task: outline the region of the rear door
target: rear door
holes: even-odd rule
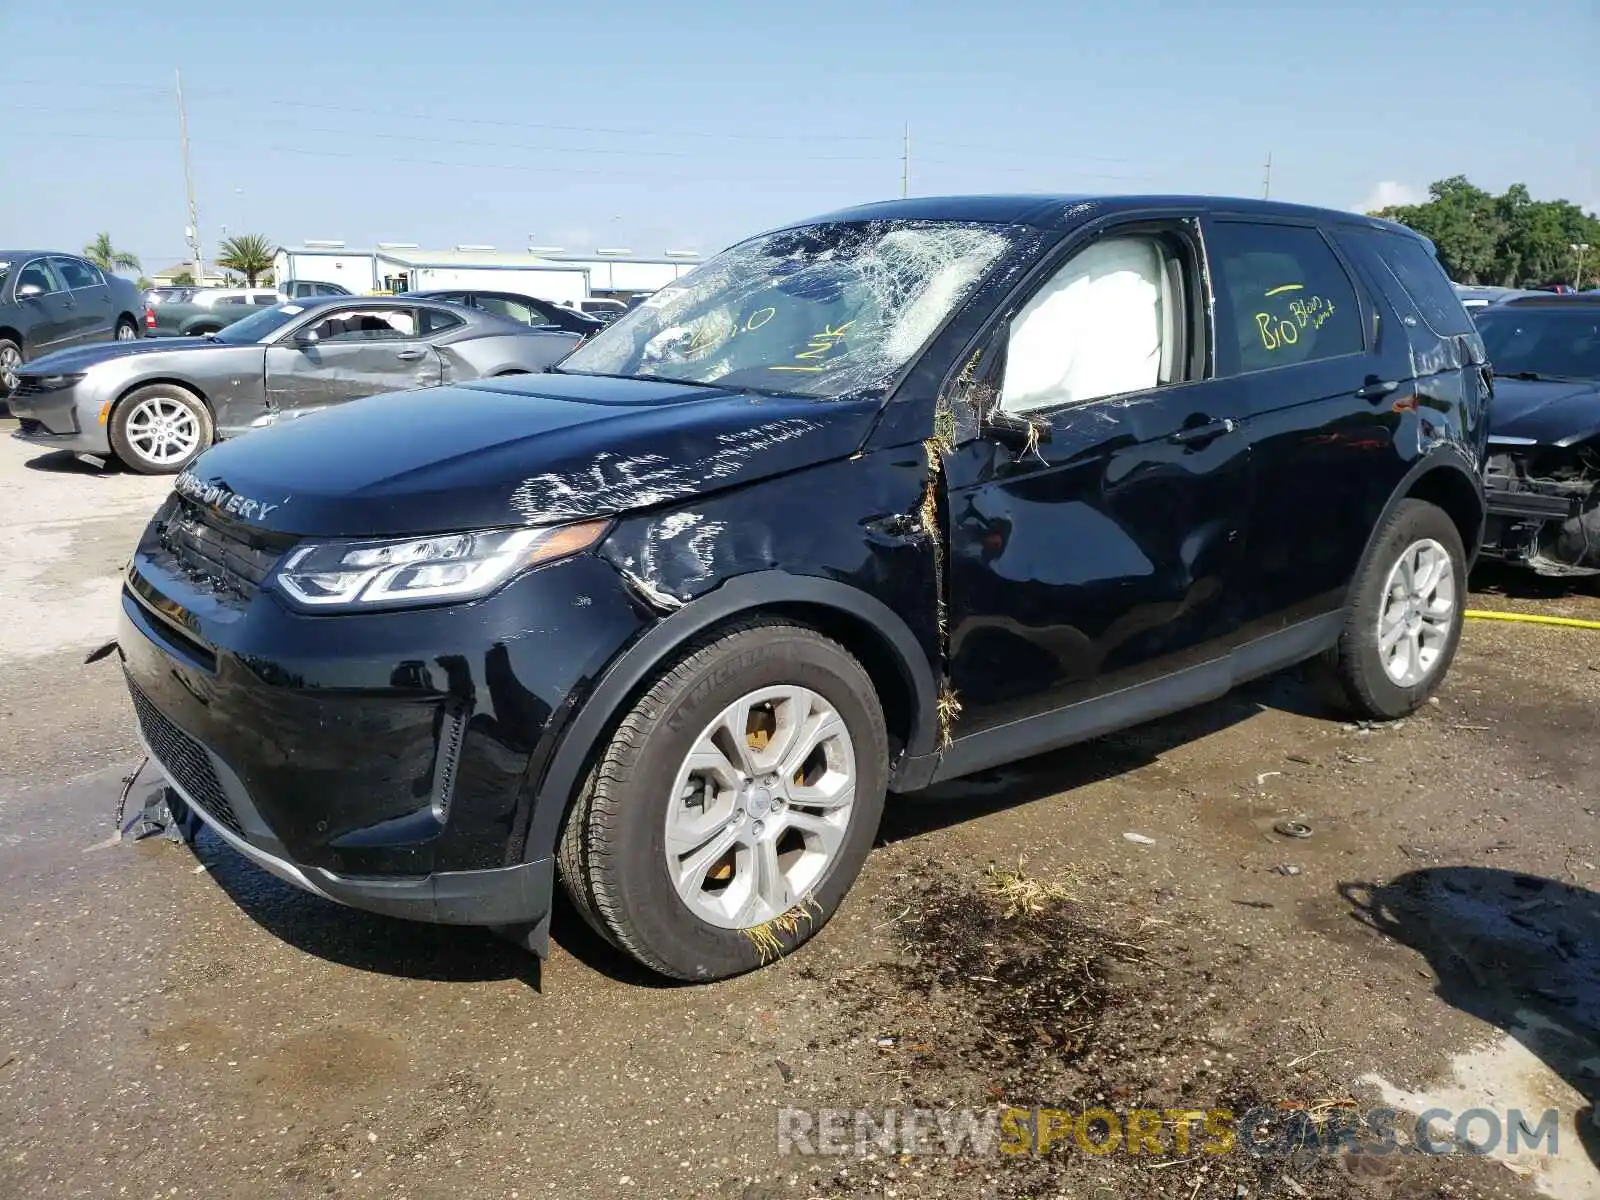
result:
[[[1378,516],[1404,469],[1394,441],[1402,420],[1394,408],[1407,370],[1403,339],[1390,338],[1380,349],[1377,317],[1371,300],[1329,238],[1314,222],[1218,216],[1205,221],[1204,234],[1215,299],[1218,377],[1230,379],[1245,407],[1257,502],[1251,526],[1240,612],[1246,638],[1270,634],[1290,624],[1339,609]]]
[[[24,351],[28,359],[74,344],[76,308],[71,296],[46,257],[27,261],[17,273],[14,295],[25,342]],[[33,295],[23,295],[23,289],[37,289]]]
[[[81,259],[63,256],[52,259],[52,264],[73,301],[72,336],[74,345],[111,340],[114,335],[114,317],[109,286],[99,268]]]
[[[442,364],[437,350],[419,334],[417,310],[412,306],[378,304],[335,311],[284,341],[269,346],[266,355],[266,391],[269,405],[279,411],[319,408],[378,393],[436,386],[442,381]],[[314,339],[300,339],[303,333],[315,334]]]
[[[1210,664],[1173,681],[1172,708],[1226,688],[1227,655],[1238,624],[1234,605],[1244,534],[1250,515],[1249,456],[1237,386],[1207,378],[1208,335],[1197,221],[1177,218],[1114,227],[1089,245],[1073,248],[1007,316],[982,358],[1003,360],[994,422],[1033,422],[1039,434],[979,435],[944,456],[948,495],[948,624],[951,685],[961,704],[960,730],[981,736],[967,749],[959,738],[949,754],[996,761],[1040,748],[1024,728],[1075,720],[1055,710]]]

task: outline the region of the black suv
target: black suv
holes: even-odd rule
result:
[[[266,869],[334,901],[419,920],[492,926],[543,953],[556,876],[597,931],[659,973],[702,981],[739,973],[803,942],[833,914],[871,847],[886,796],[1062,746],[1219,696],[1239,682],[1315,657],[1357,714],[1390,719],[1412,711],[1441,683],[1459,641],[1466,576],[1483,531],[1482,463],[1490,382],[1479,337],[1426,243],[1405,228],[1352,214],[1215,198],[913,199],[845,211],[748,239],[652,297],[546,374],[376,397],[210,449],[183,476],[144,534],[126,578],[120,646],[144,740],[176,792],[224,841]]]

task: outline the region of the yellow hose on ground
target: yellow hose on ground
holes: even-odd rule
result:
[[[1567,627],[1600,630],[1600,621],[1594,621],[1554,616],[1487,610],[1466,610],[1464,616],[1469,618],[1538,624]]]

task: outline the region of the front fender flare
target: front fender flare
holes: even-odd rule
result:
[[[739,615],[786,604],[826,608],[867,623],[877,631],[893,653],[909,687],[913,707],[911,735],[906,750],[908,755],[930,754],[936,743],[936,683],[925,653],[904,620],[880,600],[852,586],[829,579],[772,570],[738,575],[657,622],[611,663],[577,711],[558,734],[559,742],[533,793],[534,801],[523,857],[524,862],[554,854],[566,812],[599,741],[620,716],[624,705],[651,673],[694,636]]]

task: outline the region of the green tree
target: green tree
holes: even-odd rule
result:
[[[104,271],[110,273],[126,270],[138,271],[140,267],[139,259],[134,254],[118,251],[114,247],[108,232],[100,232],[94,241],[86,245],[82,252],[83,257],[94,263]]]
[[[246,277],[247,286],[255,287],[258,277],[270,272],[277,249],[265,237],[255,234],[247,234],[226,239],[222,242],[216,263],[220,268],[238,272]]]
[[[195,278],[193,272],[186,270],[182,270],[173,275],[171,281],[173,286],[194,286],[195,282]]]
[[[1524,184],[1514,184],[1497,197],[1471,184],[1463,175],[1432,183],[1429,201],[1418,205],[1396,206],[1371,214],[1404,223],[1433,240],[1448,274],[1459,283],[1510,286],[1537,286],[1573,280],[1576,264],[1572,244],[1600,245],[1600,219],[1565,200],[1535,201]]]

